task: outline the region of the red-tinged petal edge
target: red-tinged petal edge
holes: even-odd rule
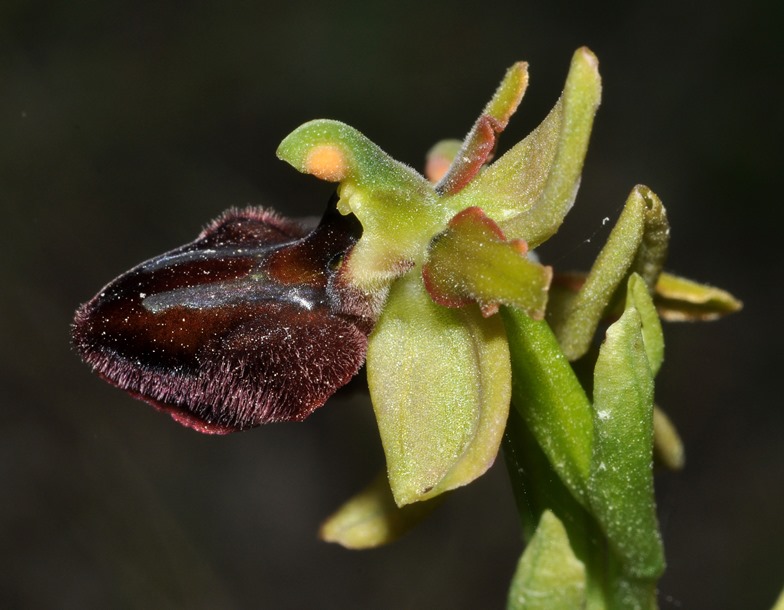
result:
[[[178,422],[201,432],[219,434],[276,421],[302,421],[354,376],[364,361],[368,336],[374,322],[372,313],[354,293],[345,298],[332,280],[341,257],[355,244],[360,230],[356,219],[335,213],[333,205],[317,229],[307,235],[297,224],[264,209],[230,210],[208,226],[196,241],[145,262],[120,276],[76,312],[72,341],[80,355],[101,377],[172,416]]]

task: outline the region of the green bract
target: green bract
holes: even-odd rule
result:
[[[562,523],[549,509],[541,515],[539,525],[520,560],[509,592],[508,609],[573,610],[584,606],[585,602],[586,577],[584,564],[574,556],[565,528]]]
[[[337,511],[323,527],[323,537],[352,548],[365,548],[393,540],[430,510],[433,502],[406,507],[469,483],[491,467],[504,437],[506,456],[529,547],[521,558],[508,600],[511,608],[654,608],[655,584],[665,565],[653,494],[653,456],[675,469],[683,463],[683,449],[671,422],[653,403],[653,380],[664,359],[660,319],[708,319],[739,309],[740,303],[727,293],[663,273],[670,228],[661,201],[645,186],[635,186],[611,235],[588,274],[554,272],[527,252],[555,234],[575,199],[601,87],[596,57],[584,47],[574,53],[562,96],[544,121],[527,137],[493,162],[498,137],[521,101],[528,82],[527,64],[514,64],[462,143],[449,140],[436,145],[428,155],[426,177],[391,158],[355,129],[337,121],[315,120],[299,127],[282,142],[277,154],[300,171],[338,184],[338,211],[357,216],[363,235],[338,264],[338,284],[374,304],[377,320],[369,339],[366,365],[371,397],[386,458],[389,488],[379,479]],[[612,320],[601,347],[597,347],[596,334]]]

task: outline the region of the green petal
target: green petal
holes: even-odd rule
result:
[[[535,533],[526,548],[518,564],[509,593],[507,606],[508,610],[572,610],[583,607],[585,602],[586,580],[586,572],[584,564],[578,560],[570,546],[568,537],[563,524],[551,511],[545,510],[542,515]]]
[[[618,558],[625,575],[639,579],[656,579],[664,569],[663,551],[655,510],[652,469],[653,421],[653,378],[646,354],[639,312],[629,303],[620,319],[609,328],[595,367],[594,382],[594,439],[591,463],[590,502],[594,514],[608,538],[610,546]]]
[[[519,62],[508,69],[502,82],[469,133],[445,176],[437,183],[436,190],[441,194],[454,194],[466,186],[489,160],[495,149],[497,141],[497,135],[505,129],[511,116],[517,108],[527,87],[528,80],[527,63]]]
[[[655,303],[661,317],[668,321],[702,321],[713,320],[728,314],[739,311],[742,307],[742,303],[726,291],[663,272],[658,279],[655,289]]]
[[[527,137],[487,168],[463,190],[449,198],[447,203],[456,211],[472,206],[480,207],[499,224],[508,237],[525,239],[532,249],[555,233],[574,202],[594,117],[599,104],[601,88],[597,58],[586,48],[580,48],[574,54],[562,97],[541,125]]]
[[[386,473],[382,472],[364,489],[345,503],[321,525],[320,536],[325,541],[339,544],[350,549],[367,549],[390,543],[396,540],[428,516],[440,503],[444,496],[425,502],[421,502],[400,508],[395,503],[391,493]]]
[[[383,288],[393,279],[401,275],[413,264],[423,261],[430,238],[445,227],[450,215],[442,207],[435,204],[435,189],[426,179],[411,168],[394,160],[354,128],[334,120],[315,120],[302,125],[284,139],[277,151],[278,156],[303,173],[309,173],[328,181],[340,182],[338,208],[343,214],[354,213],[363,225],[363,234],[345,264],[351,281],[356,285],[368,289]]]
[[[515,306],[536,319],[543,319],[552,272],[551,267],[545,267],[526,258],[526,244],[520,240],[506,241],[498,226],[478,208],[469,208],[455,215],[444,232],[435,237],[431,245],[427,262],[423,269],[423,277],[429,293],[437,303],[450,307],[458,307],[473,302],[478,303],[484,315],[491,315],[497,311],[499,304]]]
[[[485,472],[495,460],[506,423],[511,393],[511,376],[508,347],[502,323],[498,317],[483,318],[476,306],[450,310],[434,303],[425,290],[419,272],[417,268],[393,284],[386,306],[369,340],[367,371],[371,396],[386,457],[390,484],[396,503],[400,506],[435,496],[445,491],[467,484]]]

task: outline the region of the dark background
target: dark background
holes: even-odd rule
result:
[[[561,268],[586,266],[606,236],[603,217],[615,219],[632,185],[644,182],[663,198],[673,227],[669,269],[729,289],[745,301],[745,312],[717,323],[667,326],[668,352],[656,393],[683,433],[688,452],[685,472],[659,476],[659,505],[669,567],[660,585],[661,608],[770,608],[781,587],[784,561],[781,371],[781,274],[782,2],[564,3],[323,2],[26,2],[7,0],[0,4],[0,200],[3,228],[0,244],[0,607],[18,608],[500,608],[522,543],[503,467],[456,494],[422,527],[391,547],[357,554],[319,542],[314,535],[320,521],[382,466],[382,455],[368,402],[337,398],[304,424],[276,425],[219,439],[189,431],[95,378],[68,347],[71,312],[110,279],[140,261],[192,239],[207,221],[229,206],[261,202],[293,215],[318,215],[332,189],[291,169],[273,156],[279,141],[297,125],[314,117],[340,118],[361,130],[395,157],[419,168],[428,147],[442,137],[463,137],[508,65],[521,58],[531,62],[531,86],[501,145],[514,143],[541,120],[558,97],[573,49],[586,43],[599,57],[605,90],[575,211],[545,254]]]

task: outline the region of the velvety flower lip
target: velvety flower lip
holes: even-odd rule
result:
[[[304,419],[354,376],[364,361],[373,318],[369,309],[336,279],[340,258],[356,241],[361,231],[354,217],[337,214],[333,202],[318,227],[309,233],[293,222],[262,208],[230,210],[214,221],[193,242],[140,264],[111,282],[76,312],[72,333],[73,343],[82,358],[104,379],[169,414],[178,422],[201,432],[221,434],[270,422]]]

